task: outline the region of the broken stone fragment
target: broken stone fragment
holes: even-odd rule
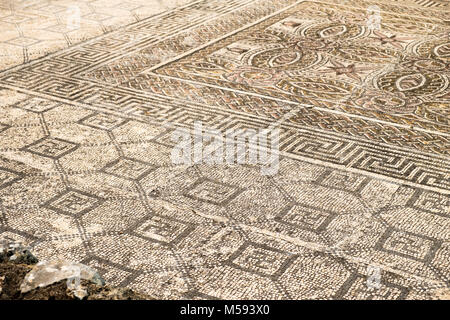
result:
[[[87,297],[88,295],[88,293],[86,289],[82,287],[81,287],[71,290],[70,291],[71,294],[73,294],[73,296],[81,300]]]
[[[37,264],[38,260],[29,250],[28,248],[20,243],[5,241],[7,240],[0,239],[0,262],[11,262],[19,264]]]
[[[67,280],[68,287],[80,285],[80,280],[86,280],[100,286],[104,286],[105,282],[99,274],[93,269],[83,264],[59,260],[50,262],[44,261],[40,262],[34,266],[32,270],[26,275],[20,287],[21,292],[25,293],[39,287],[44,287],[63,280]],[[79,289],[78,287],[73,289]]]

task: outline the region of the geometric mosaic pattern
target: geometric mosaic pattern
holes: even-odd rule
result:
[[[134,180],[138,180],[143,178],[152,170],[152,166],[143,162],[132,159],[126,158],[122,158],[108,164],[104,169],[104,172],[126,179]]]
[[[132,288],[160,299],[430,299],[434,290],[450,287],[450,115],[448,2],[441,0],[374,1],[238,0],[173,1],[153,12],[148,1],[133,0],[124,2],[82,1],[80,30],[67,30],[62,20],[71,1],[18,3],[0,18],[1,61],[0,66],[0,236],[28,243],[39,259],[64,258],[95,267],[109,283]],[[192,129],[195,120],[216,131],[260,129],[276,124],[280,129],[280,157],[278,174],[263,177],[260,165],[173,164],[171,160],[173,126]],[[375,5],[380,9],[380,30],[367,28],[368,7]],[[62,35],[52,46],[45,35],[49,33]],[[41,21],[29,12],[51,12]],[[35,35],[25,32],[34,23],[40,26]],[[15,25],[15,32],[1,24]]]
[[[67,48],[83,41],[159,13],[170,8],[183,5],[190,1],[184,0],[138,0],[122,1],[84,0],[80,2],[72,1],[34,1],[19,0],[15,1],[1,1],[0,6],[1,11],[0,24],[4,33],[0,39],[1,53],[0,69],[7,69],[19,64],[26,63],[59,50]]]
[[[44,206],[62,214],[66,214],[74,216],[79,216],[92,210],[99,206],[102,201],[96,197],[86,193],[75,190],[68,190],[48,201],[48,203]]]
[[[417,234],[395,230],[388,230],[380,239],[376,246],[379,249],[412,259],[416,259],[420,261],[427,261],[432,260],[436,251],[440,246],[440,244],[437,240]]]
[[[239,188],[219,182],[212,181],[207,179],[201,179],[195,182],[195,184],[191,186],[188,192],[186,192],[185,196],[204,202],[206,202],[218,205],[223,205],[227,203],[232,199],[237,196],[240,192]]]
[[[21,175],[13,171],[6,168],[1,168],[0,166],[0,188],[6,187],[7,186],[21,179]]]
[[[38,155],[54,159],[59,159],[65,155],[70,153],[78,147],[74,144],[68,141],[56,138],[46,137],[39,140],[30,145],[22,150]]]

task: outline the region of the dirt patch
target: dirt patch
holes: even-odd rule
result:
[[[25,276],[32,268],[32,266],[21,264],[17,264],[4,262],[0,264],[0,299],[4,300],[5,299],[9,300],[12,299],[20,299],[20,291],[19,287]]]
[[[20,292],[20,286],[25,276],[32,269],[32,265],[18,264],[8,262],[4,262],[0,264],[0,300],[78,300],[67,287],[66,281],[61,281],[45,287],[32,290],[24,294]],[[122,288],[116,288],[108,286],[98,286],[82,279],[81,285],[87,292],[86,300],[146,300],[151,298],[145,295],[137,293],[130,289]]]

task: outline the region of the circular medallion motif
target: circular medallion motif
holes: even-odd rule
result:
[[[319,54],[311,50],[300,50],[297,48],[290,47],[286,48],[275,48],[265,49],[256,53],[254,52],[249,52],[244,59],[245,63],[257,68],[283,70],[302,70],[316,65],[320,60]]]
[[[301,31],[303,36],[313,39],[324,39],[336,41],[337,40],[349,39],[353,39],[361,36],[364,30],[362,26],[354,24],[344,24],[337,22],[331,23],[323,23],[311,26]]]
[[[426,57],[433,57],[441,60],[446,63],[450,63],[450,40],[446,39],[442,40],[434,40],[425,42],[419,45],[417,49],[417,53],[421,56]]]
[[[437,73],[426,71],[405,70],[403,71],[396,71],[385,74],[379,77],[376,81],[376,88],[393,93],[400,92],[407,96],[423,96],[435,94],[445,89],[448,85],[446,79],[441,75]]]
[[[414,112],[419,105],[423,103],[421,100],[414,97],[407,97],[404,93],[400,92],[393,93],[385,92],[365,92],[361,97],[355,100],[354,104],[357,106],[362,107],[366,109],[372,110],[376,109],[390,114],[409,114]]]
[[[322,39],[313,39],[302,37],[293,37],[287,41],[287,47],[289,47],[295,50],[301,50],[299,51],[305,50],[322,51],[326,51],[324,52],[331,50],[333,47],[333,42],[328,40]]]
[[[333,56],[357,62],[380,63],[387,63],[392,61],[397,58],[396,51],[392,50],[388,48],[384,48],[368,46],[342,46],[334,48],[330,53]]]
[[[284,74],[283,72],[279,72],[273,69],[268,70],[256,68],[248,67],[240,67],[232,72],[222,76],[225,80],[240,84],[252,86],[263,87],[271,86],[275,84],[282,78]]]
[[[396,18],[392,18],[388,19],[383,19],[383,28],[393,33],[415,34],[424,35],[428,35],[430,32],[430,25],[416,20],[416,21],[411,22],[404,19]]]
[[[413,69],[417,70],[436,71],[444,71],[448,68],[447,64],[439,60],[433,59],[417,59],[419,60],[410,61],[403,63],[402,66]]]

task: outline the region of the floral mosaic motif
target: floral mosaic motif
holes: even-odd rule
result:
[[[223,76],[226,80],[251,86],[261,86],[259,87],[271,86],[277,83],[283,77],[283,73],[272,69],[267,70],[259,68],[245,67],[241,67],[230,73]]]
[[[415,111],[417,107],[423,103],[423,101],[417,98],[413,97],[408,97],[402,92],[391,93],[389,92],[378,92],[376,91],[370,92],[365,91],[360,97],[354,100],[354,104],[361,107],[373,110],[375,109],[392,114],[407,114],[411,113]]]
[[[434,101],[445,101],[450,94],[448,90],[448,76],[445,71],[449,69],[450,43],[445,39],[421,40],[423,27],[433,25],[428,31],[441,30],[442,26],[428,19],[418,22],[407,16],[388,11],[384,12],[380,30],[372,30],[366,25],[371,13],[363,8],[346,6],[318,4],[300,4],[294,8],[204,49],[175,63],[170,63],[156,70],[160,74],[190,79],[216,85],[232,86],[233,88],[302,103],[309,98],[319,99],[306,102],[323,107],[322,103],[327,100],[333,107],[343,105],[343,101],[358,108],[358,113],[371,117],[382,113],[399,116],[410,116],[427,121],[431,120],[441,124],[445,123],[446,107]]]
[[[329,73],[331,72],[336,74],[336,76],[344,75],[350,78],[352,78],[360,82],[362,78],[357,74],[363,71],[370,70],[371,68],[356,66],[356,65],[352,63],[352,64],[345,65],[339,62],[331,60],[331,62],[330,60],[332,66],[326,68],[328,69],[325,70],[320,72],[325,73]]]
[[[420,56],[433,58],[438,59],[447,63],[450,63],[450,40],[448,39],[448,35],[443,35],[442,38],[426,41],[420,44],[417,49],[417,52]]]
[[[412,70],[398,70],[384,74],[377,79],[375,85],[379,89],[390,92],[401,92],[408,96],[416,96],[416,97],[432,95],[444,91],[448,86],[448,80],[444,74],[425,71],[420,72]]]
[[[399,49],[403,49],[404,44],[409,40],[413,40],[413,38],[409,37],[399,37],[398,38],[396,34],[387,35],[383,33],[377,31],[373,31],[374,35],[370,38],[377,40],[382,45],[386,45],[388,44],[394,47]]]

